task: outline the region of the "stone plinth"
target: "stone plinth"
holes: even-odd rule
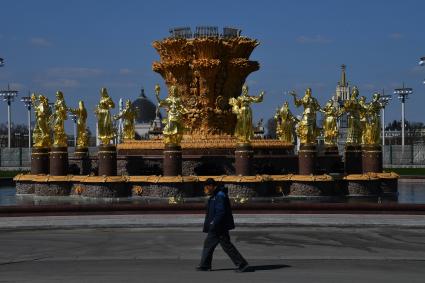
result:
[[[101,145],[99,146],[98,155],[98,175],[101,176],[116,176],[117,174],[117,156],[116,149],[115,145]]]
[[[50,182],[48,183],[35,183],[34,186],[34,191],[35,195],[40,196],[68,196],[70,193],[71,188],[72,184],[69,182]]]
[[[347,189],[349,194],[349,196],[376,196],[381,195],[380,183],[379,180],[349,180],[347,185]]]
[[[382,164],[382,149],[380,145],[364,145],[362,148],[362,167],[363,173],[373,172],[376,173],[381,173],[383,169]]]
[[[129,197],[131,194],[128,184],[123,182],[111,182],[107,183],[81,183],[77,185],[72,187],[71,195],[78,195],[86,197],[97,198],[108,198],[125,197]]]
[[[235,154],[235,175],[240,176],[249,176],[253,175],[253,159],[254,153],[250,144],[246,143],[238,143],[236,147]]]
[[[15,187],[16,185],[16,193],[17,195],[22,194],[34,194],[34,183],[30,182],[16,182]]]
[[[180,146],[179,145],[171,144],[166,144],[163,153],[164,158],[163,163],[163,175],[166,176],[177,176],[182,175],[182,151]]]
[[[91,166],[91,161],[89,156],[89,152],[87,147],[83,148],[77,147],[74,154],[74,158],[77,165],[79,171],[79,175],[86,175],[90,174]]]
[[[338,147],[336,146],[326,145],[325,147],[323,159],[323,163],[321,167],[325,170],[326,173],[331,173],[340,172],[342,169],[341,157],[339,154]]]
[[[362,172],[362,150],[360,145],[346,145],[345,150],[345,157],[344,170],[346,174],[361,174]]]
[[[50,169],[49,171],[51,176],[64,176],[68,174],[68,154],[67,147],[64,147],[54,146],[51,148],[49,160],[50,164]]]
[[[317,152],[316,147],[316,145],[304,145],[302,144],[298,153],[299,175],[308,175],[313,174],[315,173],[316,157]]]
[[[31,174],[37,175],[38,174],[49,174],[49,148],[41,148],[35,147],[32,149],[31,158]]]
[[[178,199],[185,197],[195,197],[194,184],[192,183],[161,183],[163,184],[155,183],[135,183],[131,185],[132,196],[146,197],[165,198],[170,198],[174,197]]]

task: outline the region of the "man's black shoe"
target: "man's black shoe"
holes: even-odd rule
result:
[[[249,267],[248,263],[245,264],[240,266],[234,271],[238,273],[248,272],[250,271],[250,267]]]
[[[211,271],[211,267],[207,267],[200,266],[196,267],[196,271]]]

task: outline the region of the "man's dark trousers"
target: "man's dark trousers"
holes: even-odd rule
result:
[[[210,268],[211,266],[213,254],[214,250],[219,243],[231,259],[236,266],[240,267],[248,265],[246,261],[231,242],[230,239],[229,231],[235,228],[233,217],[231,210],[230,202],[225,189],[221,187],[217,187],[213,194],[208,201],[206,217],[205,218],[203,231],[208,233],[208,234],[204,242],[204,247],[202,252],[202,256],[200,266],[206,268]]]
[[[214,250],[219,243],[224,251],[226,252],[236,266],[243,266],[247,264],[246,260],[243,257],[236,248],[231,242],[229,232],[227,231],[220,233],[219,234],[213,231],[207,233],[208,234],[204,242],[204,247],[202,253],[201,263],[200,266],[204,267],[209,268],[211,267],[212,259]]]

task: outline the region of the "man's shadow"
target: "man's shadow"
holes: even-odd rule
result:
[[[245,271],[248,272],[263,271],[270,270],[274,270],[279,269],[292,267],[289,265],[279,264],[275,264],[273,265],[257,265],[249,266],[249,268]],[[213,269],[210,271],[219,271],[236,270],[233,268],[224,268],[220,269]]]

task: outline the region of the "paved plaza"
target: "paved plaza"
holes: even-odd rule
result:
[[[242,274],[235,273],[231,262],[219,247],[214,257],[212,272],[197,272],[193,269],[198,263],[204,236],[199,230],[203,215],[91,215],[87,216],[63,216],[0,218],[0,282],[289,282],[423,282],[425,266],[425,216],[381,215],[260,215],[257,224],[254,215],[235,215],[239,227],[231,233],[234,242],[253,267],[253,272]]]

